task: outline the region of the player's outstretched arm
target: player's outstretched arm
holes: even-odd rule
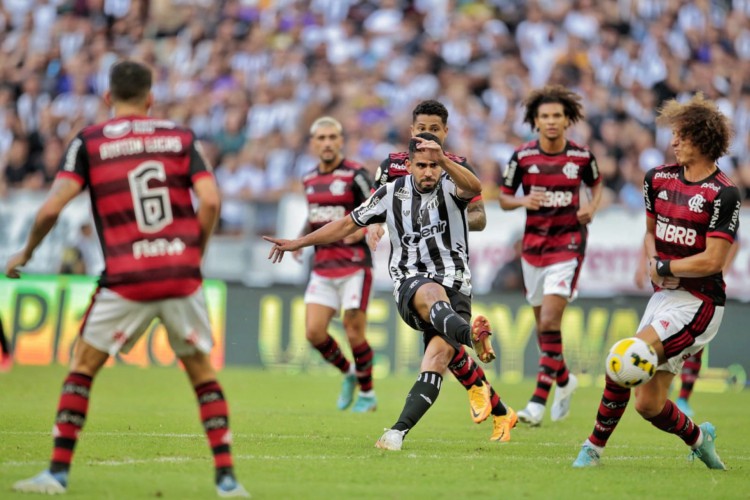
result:
[[[35,250],[55,224],[62,210],[82,189],[81,184],[67,177],[58,177],[54,182],[44,202],[38,211],[26,243],[23,249],[11,256],[6,266],[6,275],[10,278],[19,278],[20,274],[18,268],[26,264],[31,258]]]
[[[327,224],[317,230],[302,237],[292,240],[263,236],[263,239],[274,244],[269,254],[268,258],[274,263],[280,262],[283,258],[284,252],[289,251],[294,251],[309,246],[329,244],[338,241],[362,228],[353,222],[352,216],[348,215]]]

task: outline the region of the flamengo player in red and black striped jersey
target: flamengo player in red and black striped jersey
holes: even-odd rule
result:
[[[637,411],[655,427],[678,436],[708,468],[724,470],[725,466],[715,450],[716,431],[709,421],[698,425],[668,398],[670,386],[686,360],[703,349],[718,332],[723,315],[726,297],[722,271],[739,227],[740,192],[715,164],[727,152],[732,134],[730,123],[714,103],[697,94],[686,102],[668,101],[659,112],[657,124],[671,126],[676,164],[659,167],[648,172],[643,186],[647,217],[644,247],[649,258],[650,276],[655,291],[646,308],[636,336],[651,345],[658,355],[658,365],[652,378],[635,392]],[[586,467],[599,465],[604,448],[625,410],[630,398],[630,388],[621,387],[607,376],[593,431],[583,445],[573,467]]]
[[[18,268],[30,260],[32,254],[55,223],[64,206],[87,187],[90,193],[92,209],[107,265],[86,314],[74,352],[71,369],[63,385],[54,432],[54,448],[49,469],[32,478],[14,484],[15,491],[43,493],[65,493],[76,440],[85,422],[93,379],[110,356],[129,351],[155,318],[159,318],[166,328],[172,348],[184,366],[197,395],[201,417],[214,458],[217,491],[220,496],[250,496],[234,477],[227,404],[208,356],[213,344],[203,291],[200,264],[207,243],[219,216],[220,195],[210,167],[200,154],[193,133],[169,121],[152,119],[146,116],[153,101],[151,70],[140,63],[121,61],[110,69],[110,87],[103,98],[114,110],[114,119],[83,129],[70,144],[50,193],[38,213],[24,249],[10,258],[6,268],[8,277],[19,278]],[[191,203],[191,188],[198,200],[197,214]]]
[[[344,410],[354,403],[351,410],[358,413],[374,411],[377,406],[372,376],[374,353],[366,339],[366,312],[372,288],[372,259],[363,229],[339,241],[315,246],[313,268],[304,298],[306,306],[306,338],[325,360],[340,370],[345,376],[337,403],[339,409]],[[373,185],[365,167],[343,158],[343,131],[340,122],[331,117],[325,116],[317,119],[310,128],[311,147],[320,160],[315,169],[303,177],[303,181],[309,210],[307,223],[302,232],[303,236],[349,214],[369,197]],[[344,312],[343,325],[352,350],[354,363],[350,362],[342,352],[338,343],[328,332],[330,322],[343,308]],[[353,396],[358,385],[360,390],[355,403]],[[302,256],[300,250],[294,254],[298,259]]]
[[[580,96],[560,85],[551,85],[532,92],[525,100],[525,122],[539,132],[539,138],[516,149],[505,172],[500,194],[500,205],[505,211],[525,207],[527,214],[522,253],[522,264],[526,297],[534,310],[541,354],[536,388],[526,408],[518,412],[519,420],[534,426],[541,424],[552,384],[557,383],[551,414],[552,421],[556,421],[566,417],[570,408],[570,399],[577,386],[576,377],[568,371],[562,352],[561,321],[567,303],[575,298],[577,281],[584,255],[587,230],[601,199],[602,188],[595,158],[589,150],[566,139],[565,130],[583,117]],[[591,200],[581,207],[580,192],[582,183],[591,188]],[[520,185],[523,189],[523,196],[514,196]]]

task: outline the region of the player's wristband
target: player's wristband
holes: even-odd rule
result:
[[[656,260],[656,272],[658,276],[664,277],[668,277],[673,276],[671,269],[671,260],[667,259],[668,260]]]

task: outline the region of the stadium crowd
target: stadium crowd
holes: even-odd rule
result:
[[[412,0],[220,0],[0,0],[0,194],[19,189],[42,190],[49,186],[66,143],[81,126],[105,119],[108,112],[102,98],[111,64],[125,56],[148,63],[155,69],[155,104],[151,114],[191,126],[204,144],[225,197],[221,228],[226,232],[242,232],[245,203],[272,208],[284,193],[300,189],[299,176],[317,162],[308,152],[308,128],[313,119],[326,113],[340,119],[346,131],[346,157],[375,169],[388,152],[405,149],[413,105],[434,97],[448,106],[450,131],[446,149],[468,157],[480,175],[486,198],[493,198],[500,173],[515,148],[534,136],[523,120],[521,100],[528,90],[551,82],[566,85],[583,96],[586,119],[571,131],[571,138],[592,148],[605,181],[605,203],[641,210],[644,171],[670,160],[670,131],[655,126],[656,110],[665,99],[686,97],[697,90],[717,101],[737,129],[730,153],[719,166],[736,180],[746,200],[750,195],[750,87],[750,51],[750,0]],[[272,218],[257,230],[267,232],[273,228]]]

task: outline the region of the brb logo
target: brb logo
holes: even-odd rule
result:
[[[573,196],[571,192],[565,191],[546,191],[544,201],[542,202],[542,206],[547,207],[565,207],[569,206],[572,202]]]
[[[687,229],[683,227],[673,225],[665,222],[657,221],[656,230],[656,237],[663,241],[688,246],[693,246],[696,241],[697,232],[693,229]]]
[[[445,231],[447,224],[445,221],[439,221],[438,223],[423,227],[419,233],[412,233],[404,234],[401,239],[402,243],[406,246],[417,246],[420,239],[431,238],[443,233]]]

